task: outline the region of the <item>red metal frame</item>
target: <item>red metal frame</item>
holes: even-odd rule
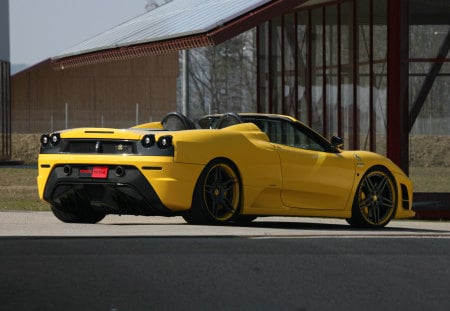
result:
[[[387,59],[374,59],[374,7],[375,1],[369,0],[367,47],[368,60],[360,60],[358,46],[360,27],[357,1],[353,0],[343,0],[326,2],[327,5],[336,5],[337,23],[337,44],[341,47],[342,33],[342,3],[349,3],[349,31],[351,56],[348,63],[342,64],[342,51],[338,48],[337,55],[337,64],[328,64],[325,55],[329,38],[326,30],[327,16],[326,8],[322,5],[318,5],[297,9],[294,20],[296,26],[299,18],[299,12],[307,12],[308,17],[306,21],[307,31],[306,37],[307,43],[306,85],[305,95],[307,102],[311,103],[312,85],[314,74],[317,73],[322,76],[322,104],[323,117],[322,130],[325,134],[329,134],[331,124],[327,115],[329,114],[327,80],[330,76],[327,70],[337,68],[337,82],[340,87],[343,82],[343,73],[346,67],[351,76],[353,88],[351,96],[352,100],[350,113],[349,134],[349,148],[360,148],[360,115],[358,103],[358,86],[360,77],[367,76],[359,71],[360,66],[368,66],[369,71],[367,75],[370,85],[374,85],[376,74],[374,70],[376,64],[386,63]],[[388,113],[389,117],[388,126],[399,131],[396,127],[404,123],[398,119],[406,117],[402,114],[409,105],[403,104],[399,108],[398,103],[399,97],[392,93],[392,89],[398,89],[398,78],[392,78],[389,72],[390,89]],[[313,50],[312,41],[313,29],[312,10],[317,10],[322,18],[322,24],[318,26],[322,28],[322,61],[323,65],[315,67],[313,73]],[[373,88],[369,88],[368,137],[368,146],[370,150],[376,151],[377,145],[376,126],[377,115],[375,107],[375,94]],[[388,156],[392,156],[393,160],[407,171],[409,160],[406,156],[405,143],[408,139],[408,133],[402,133],[401,143],[391,138],[388,147]],[[337,123],[337,136],[345,135],[344,128],[347,124],[343,122],[342,89],[338,86],[337,95],[337,114],[332,121]],[[299,68],[297,62],[294,68],[288,70],[285,65],[285,56],[281,55],[283,64],[282,72],[274,72],[274,60],[268,56],[272,70],[268,75],[275,79],[274,75],[281,75],[283,80],[285,75],[294,75],[295,83],[299,83]],[[285,113],[287,109],[283,93],[283,98],[279,99],[278,103],[282,102],[280,108],[273,102],[269,106],[272,111],[278,109]],[[305,114],[307,123],[312,125],[314,112],[310,104]],[[392,47],[394,42],[402,47],[403,51],[407,51],[407,43],[399,44],[398,39],[393,40],[391,34],[389,43]],[[293,54],[299,57],[298,39],[296,34]],[[393,57],[395,50],[388,48],[390,63],[396,64]],[[283,30],[282,44],[286,45],[285,26],[283,22],[280,26]],[[407,26],[402,26],[402,38],[408,37]],[[407,83],[403,83],[402,99],[408,98],[403,91],[407,90]],[[297,88],[294,92],[295,98],[299,98]],[[271,86],[275,86],[271,79],[267,77]],[[391,15],[391,21],[399,19]],[[401,60],[408,60],[406,56],[402,56]],[[402,160],[396,156],[402,153]],[[296,113],[298,110],[298,103],[296,102]],[[276,27],[272,23],[269,28]],[[271,92],[277,91],[270,87]],[[406,68],[402,62],[403,71]],[[391,135],[391,129],[388,129],[389,135]],[[270,46],[276,43],[271,41]]]
[[[338,61],[337,68],[338,83],[337,94],[337,120],[338,136],[343,138],[342,121],[342,92],[341,88],[342,80],[342,70],[341,47],[340,49],[341,41],[341,5],[340,2],[337,6],[337,39],[338,43],[337,56]]]
[[[326,54],[326,16],[325,5],[322,8],[322,68],[322,96],[323,100],[322,104],[322,111],[323,119],[322,130],[324,134],[328,134],[328,119],[327,98],[327,94],[326,90],[327,84],[327,77],[326,72],[327,68],[326,63],[327,65]]]
[[[294,117],[298,119],[299,117],[298,108],[298,83],[299,85],[298,76],[298,70],[299,72],[298,63],[299,52],[298,43],[298,14],[294,12],[294,59],[295,57],[294,68],[295,73],[294,76],[294,109],[295,113]]]
[[[268,40],[268,52],[269,56],[268,67],[269,74],[268,85],[268,98],[271,103],[273,99],[273,79],[270,78],[274,76],[272,60],[271,54],[272,55],[273,55],[272,50],[273,45],[272,42],[272,20],[268,20],[268,31],[269,35]],[[273,105],[269,105],[269,113],[273,113]]]
[[[55,70],[61,70],[80,66],[113,61],[128,59],[150,55],[166,53],[199,47],[215,45],[211,38],[205,35],[200,35],[198,36],[188,37],[161,42],[156,42],[151,44],[147,44],[131,46],[114,49],[100,51],[58,59],[52,60],[52,65]]]
[[[311,105],[312,99],[312,43],[311,45],[312,37],[312,15],[311,10],[308,10],[308,25],[307,29],[308,31],[307,40],[308,44],[307,57],[307,76],[308,82],[306,88],[305,86],[305,91],[307,95],[307,102],[309,103],[308,112],[308,123],[311,127],[313,118],[312,115],[312,109]]]
[[[434,62],[439,63],[450,62],[450,58],[411,58],[407,61],[412,62]]]
[[[11,134],[12,130],[11,121],[11,91],[10,68],[10,63],[7,61],[0,61],[0,96],[1,136],[1,148],[0,161],[10,161],[12,153],[12,143]]]
[[[285,35],[286,31],[285,26],[285,15],[281,15],[281,47],[280,51],[281,63],[281,110],[282,114],[287,114],[286,107],[285,84],[285,67],[286,63],[285,56],[284,50],[285,52]]]
[[[352,127],[351,148],[354,149],[359,149],[359,125],[358,100],[357,92],[358,90],[358,83],[359,79],[358,74],[358,64],[359,58],[358,37],[359,39],[358,33],[357,12],[357,8],[356,1],[352,1],[352,33],[353,37],[352,42],[352,64],[353,68],[352,72],[353,80],[353,88],[352,117],[352,121],[353,125]]]
[[[369,75],[370,73],[369,80],[369,86],[370,84],[369,93],[369,140],[370,150],[376,150],[376,117],[374,103],[374,98],[373,85],[375,84],[374,77],[374,65],[373,58],[374,52],[373,54],[374,49],[373,26],[374,19],[373,18],[373,0],[370,0],[369,3]]]
[[[408,71],[408,53],[409,46],[408,41],[409,36],[408,9],[408,0],[399,0],[397,1],[388,1],[388,51],[387,55],[388,59],[387,94],[387,155],[391,160],[402,168],[405,172],[409,173],[409,131],[408,127],[409,123],[409,115],[408,90],[409,86]]]
[[[261,71],[260,66],[261,68],[260,53],[257,51],[260,51],[260,46],[261,42],[260,37],[261,34],[260,27],[257,27],[256,30],[256,67],[257,65],[256,72],[256,105],[257,111],[261,111],[260,102],[261,104],[261,85],[260,80],[261,82],[261,76],[260,78]]]

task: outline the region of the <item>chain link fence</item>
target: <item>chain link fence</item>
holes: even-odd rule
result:
[[[15,117],[15,121],[13,131],[15,133],[45,133],[72,128],[85,127],[128,128],[138,124],[151,122],[155,119],[159,119],[159,117],[154,118],[150,112],[140,109],[138,102],[134,105],[124,105],[124,109],[116,110],[79,110],[67,103],[61,105],[61,109],[57,110],[42,110],[34,111],[20,110],[14,112],[24,117]]]

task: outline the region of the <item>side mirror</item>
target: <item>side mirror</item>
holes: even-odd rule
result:
[[[334,152],[338,151],[343,148],[343,144],[344,142],[342,138],[336,136],[332,136],[331,141],[331,150]]]

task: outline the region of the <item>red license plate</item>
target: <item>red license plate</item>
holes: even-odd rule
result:
[[[80,168],[79,172],[79,176],[82,177],[87,178],[106,179],[108,176],[108,167],[106,166],[95,166],[93,167],[88,167]]]
[[[92,170],[92,178],[107,178],[108,176],[108,167],[104,166],[94,166]]]

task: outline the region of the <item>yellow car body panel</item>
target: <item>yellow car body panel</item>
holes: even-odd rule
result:
[[[163,215],[177,214],[191,209],[197,185],[206,166],[217,159],[227,160],[236,167],[242,189],[240,214],[262,216],[268,215],[333,217],[350,218],[358,186],[369,169],[379,167],[387,170],[395,182],[397,195],[396,218],[412,217],[412,183],[404,173],[390,160],[373,152],[337,150],[333,152],[312,150],[276,143],[256,123],[249,122],[233,125],[220,129],[190,129],[178,131],[165,130],[158,121],[128,129],[84,128],[68,130],[58,132],[58,139],[67,144],[73,141],[89,144],[98,143],[100,149],[95,152],[85,153],[68,149],[53,151],[52,146],[44,140],[39,157],[39,175],[37,180],[40,199],[59,204],[74,197],[73,193],[57,198],[60,193],[72,191],[69,186],[80,187],[108,187],[108,195],[114,196],[114,189],[122,187],[121,178],[136,177],[140,185],[135,187],[130,180],[117,202],[136,195],[146,195],[147,187],[152,191],[166,210]],[[91,173],[93,167],[106,167],[109,175],[94,180],[90,175],[85,179],[81,173],[87,170]],[[147,135],[154,141],[152,147],[145,148],[140,145]],[[170,139],[172,145],[167,150],[160,146],[160,140],[165,137]],[[101,144],[111,143],[112,154],[102,153]],[[298,122],[291,117],[275,116],[289,122]],[[241,114],[245,118],[257,118],[259,114]],[[122,167],[126,170],[124,177],[120,174]],[[101,199],[101,194],[96,193],[96,200]],[[265,118],[272,118],[272,115],[260,115]],[[148,198],[137,203],[150,202]],[[129,153],[121,155],[121,149]],[[45,137],[52,140],[52,134]]]
[[[276,208],[280,208],[280,200],[279,195],[282,184],[281,173],[279,169],[279,158],[272,143],[270,143],[266,135],[259,130],[254,124],[246,123],[219,130],[205,130],[185,131],[179,134],[175,147],[176,150],[174,160],[181,163],[193,163],[205,165],[214,159],[221,158],[230,159],[238,167],[244,188],[243,213],[253,206],[268,205]],[[274,197],[269,200],[258,198],[268,190]],[[208,145],[207,151],[201,146]],[[247,135],[242,135],[243,131]]]
[[[133,164],[144,175],[147,180],[150,180],[153,187],[160,196],[162,203],[170,208],[173,212],[189,209],[191,204],[193,190],[195,185],[192,180],[197,178],[204,166],[186,163],[175,163],[172,158],[166,157],[154,157],[149,161],[142,157],[128,156],[97,155],[94,163],[91,155],[78,155],[62,159],[60,155],[41,155],[39,162],[39,170],[38,183],[39,197],[43,199],[44,191],[48,176],[54,167],[58,165],[65,165],[69,164],[74,165],[89,165],[96,164],[116,166]]]

